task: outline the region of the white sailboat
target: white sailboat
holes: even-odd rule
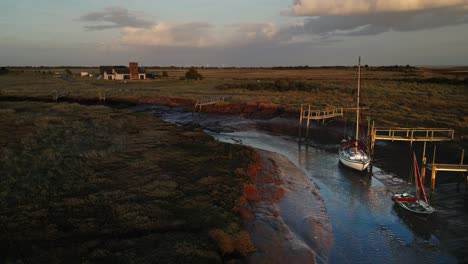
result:
[[[367,152],[366,142],[363,138],[359,138],[360,109],[360,85],[361,63],[361,59],[359,56],[358,73],[357,96],[356,119],[356,129],[355,138],[343,139],[340,145],[339,152],[339,157],[341,162],[346,166],[353,169],[360,171],[364,171],[369,165],[371,161],[370,155]]]

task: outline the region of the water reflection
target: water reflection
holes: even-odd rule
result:
[[[456,259],[442,251],[441,246],[433,231],[435,221],[422,221],[409,217],[394,207],[388,187],[404,185],[401,181],[395,181],[395,177],[378,168],[374,168],[374,174],[362,174],[356,171],[350,170],[339,163],[336,145],[322,145],[318,142],[310,142],[306,145],[298,144],[297,139],[292,137],[273,135],[255,129],[249,131],[244,129],[253,129],[252,122],[241,118],[230,118],[227,123],[224,118],[222,124],[228,125],[228,131],[236,131],[231,133],[221,133],[219,118],[213,117],[198,118],[194,120],[188,115],[173,113],[165,113],[163,119],[178,123],[197,122],[203,127],[213,131],[211,135],[221,141],[249,146],[279,153],[285,156],[303,170],[319,187],[333,228],[334,242],[329,260],[332,263],[456,263]],[[215,124],[215,128],[211,128],[209,124]]]
[[[244,131],[232,133],[214,135],[220,140],[229,142],[240,141],[245,145],[276,152],[286,156],[298,166],[319,186],[326,205],[328,214],[333,227],[334,243],[329,259],[331,263],[457,263],[454,258],[440,251],[438,241],[432,232],[434,227],[415,222],[408,218],[401,218],[394,209],[391,194],[384,185],[370,173],[362,173],[351,170],[339,163],[337,154],[324,148],[320,148],[302,145],[298,145],[294,138],[273,136],[257,131]],[[385,173],[377,168],[379,174]]]

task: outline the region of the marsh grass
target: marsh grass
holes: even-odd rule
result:
[[[108,100],[136,103],[140,100],[146,98],[183,98],[195,101],[197,98],[218,95],[228,95],[231,102],[246,102],[265,101],[283,105],[289,111],[298,113],[301,104],[309,104],[316,109],[331,107],[355,107],[356,69],[343,69],[274,70],[270,69],[199,69],[200,73],[207,78],[201,81],[181,81],[176,78],[185,72],[180,69],[167,69],[174,79],[163,79],[154,81],[134,82],[125,83],[87,78],[73,77],[73,82],[47,75],[30,73],[12,72],[0,76],[0,97],[13,96],[51,99],[54,90],[69,91],[69,98],[92,100],[98,100],[99,93],[106,93]],[[382,71],[370,68],[362,71],[362,105],[369,108],[365,113],[380,126],[442,127],[455,129],[458,135],[468,135],[467,119],[468,115],[468,88],[463,80],[448,79],[434,71],[422,68],[409,72],[401,71]],[[306,91],[278,91],[241,89],[250,84],[275,82],[282,79],[305,83],[310,89]],[[223,90],[215,88],[229,83],[231,89]],[[352,120],[353,111],[347,111],[346,119]]]
[[[201,131],[183,129],[142,114],[134,114],[101,106],[84,106],[66,103],[0,102],[0,187],[0,257],[0,262],[47,263],[81,263],[98,262],[121,263],[217,263],[245,254],[251,247],[250,239],[243,230],[237,206],[242,193],[242,187],[249,179],[233,173],[239,167],[249,167],[248,151],[242,147],[219,143]],[[220,230],[236,238],[237,249],[223,255],[216,239],[211,236],[212,230]]]

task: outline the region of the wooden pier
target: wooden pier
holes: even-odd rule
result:
[[[371,138],[372,144],[377,140],[398,141],[408,141],[412,144],[414,142],[431,142],[452,141],[454,138],[454,129],[426,128],[384,128],[386,129],[378,128],[372,128],[371,134]]]
[[[210,106],[215,105],[221,102],[224,102],[227,97],[223,96],[219,96],[217,97],[201,98],[197,99],[192,113],[197,111],[197,107],[199,110],[200,113],[201,111],[203,106]]]
[[[301,138],[302,128],[302,124],[305,119],[306,121],[306,138],[308,138],[309,129],[311,120],[322,120],[324,123],[326,118],[327,119],[338,117],[342,117],[343,115],[343,108],[333,108],[322,110],[311,110],[311,106],[309,104],[307,108],[306,108],[301,104],[300,116],[299,123],[299,138]]]
[[[415,142],[424,142],[424,148],[422,158],[421,174],[424,181],[424,177],[426,170],[426,146],[427,142],[446,142],[454,140],[454,129],[436,128],[375,128],[373,124],[370,133],[370,153],[372,158],[374,157],[375,141],[379,140],[390,141],[405,141],[410,142],[410,146]],[[370,170],[372,170],[372,164],[371,162]]]
[[[436,186],[436,180],[437,172],[441,171],[450,172],[468,173],[468,164],[464,164],[464,150],[462,150],[462,152],[460,164],[449,164],[435,163],[435,159],[436,147],[434,147],[434,149],[433,162],[429,164],[426,165],[427,169],[431,170],[432,171],[431,176],[431,190],[434,191]],[[422,174],[423,179],[424,181],[425,176],[426,175]]]

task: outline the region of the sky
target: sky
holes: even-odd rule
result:
[[[364,65],[468,65],[468,0],[234,0],[135,0],[131,1],[85,0],[7,0],[1,2],[0,15],[0,66],[59,66],[63,65],[92,66],[115,64],[122,65],[134,60],[145,66],[209,66],[228,67],[232,66],[355,65],[358,56],[362,56]]]

